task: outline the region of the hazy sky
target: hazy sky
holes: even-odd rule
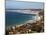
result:
[[[6,8],[9,9],[43,9],[43,3],[37,2],[33,3],[35,2],[22,2],[10,1],[6,1]]]

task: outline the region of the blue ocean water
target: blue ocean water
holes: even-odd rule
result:
[[[21,24],[28,20],[32,20],[33,19],[32,16],[34,15],[30,14],[26,14],[17,12],[12,12],[8,11],[10,12],[6,11],[5,14],[6,21],[5,19],[6,23],[6,26],[12,26],[17,24]]]

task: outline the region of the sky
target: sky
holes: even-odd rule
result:
[[[44,3],[40,2],[21,2],[17,1],[19,2],[15,1],[6,1],[6,9],[43,9],[44,5],[43,7]]]

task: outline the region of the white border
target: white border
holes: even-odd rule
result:
[[[5,33],[5,12],[4,9],[5,11],[4,7],[5,9],[4,4],[4,0],[0,0],[0,35],[4,35]]]
[[[0,35],[5,35],[5,4],[4,4],[5,0],[0,0]],[[45,31],[44,33],[22,34],[21,35],[46,35],[46,33],[45,32],[46,32],[46,30]],[[45,9],[45,12],[44,12],[45,15],[44,15],[45,17],[44,17],[45,18],[45,23],[44,24],[45,25],[45,29],[46,29],[46,7],[43,8]],[[42,0],[32,0],[33,2],[43,2],[46,3],[45,1]],[[26,1],[29,1],[29,0]],[[45,5],[46,6],[46,4]],[[18,35],[20,35],[18,34]],[[24,1],[24,0],[23,0]],[[31,0],[30,0],[31,1]]]

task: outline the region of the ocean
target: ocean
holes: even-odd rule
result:
[[[11,26],[13,26],[19,24],[23,24],[28,20],[32,20],[34,15],[30,14],[26,14],[17,12],[15,12],[11,11],[13,12],[9,11],[6,10],[5,15],[5,21],[6,27]]]

